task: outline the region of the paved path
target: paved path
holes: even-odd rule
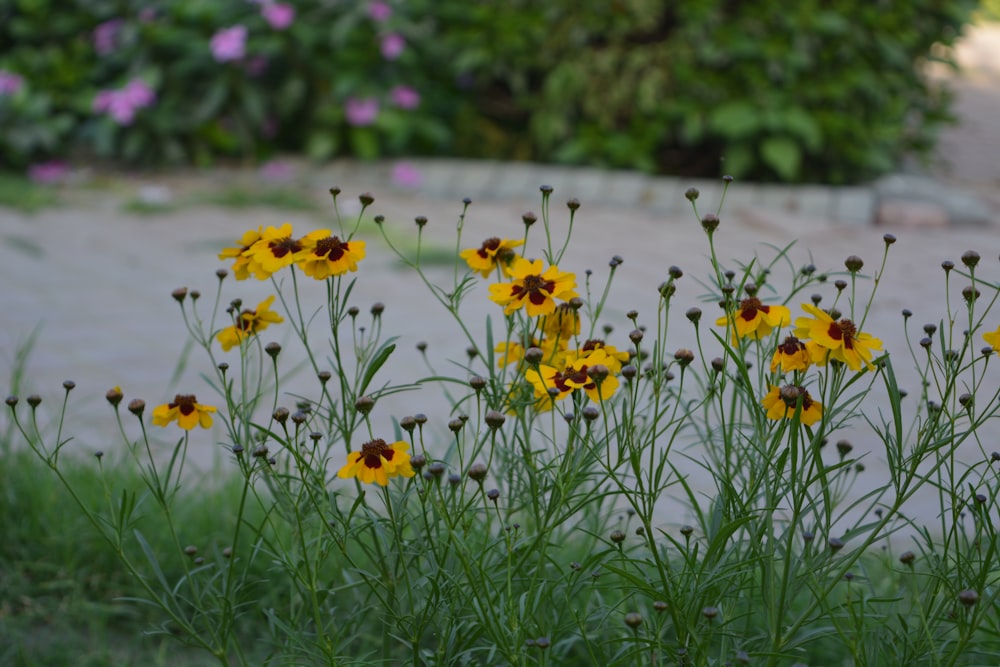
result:
[[[112,422],[102,394],[120,384],[128,398],[140,396],[151,406],[170,399],[175,391],[194,392],[208,400],[208,391],[198,376],[208,365],[203,355],[194,355],[176,385],[168,385],[187,336],[170,290],[182,285],[202,290],[206,306],[215,287],[216,252],[249,228],[291,221],[299,233],[331,224],[331,217],[259,208],[244,211],[207,207],[188,207],[160,215],[129,214],[121,205],[150,183],[181,189],[190,185],[164,176],[146,181],[123,180],[113,190],[69,189],[64,194],[65,205],[30,215],[0,208],[0,313],[0,385],[10,377],[18,347],[39,326],[22,393],[38,392],[52,410],[64,378],[76,381],[71,411],[79,421],[80,451],[115,450],[121,445],[104,439]],[[745,204],[724,209],[718,237],[720,258],[735,270],[755,254],[769,259],[774,248],[797,242],[789,254],[795,267],[812,260],[820,269],[839,270],[846,255],[858,254],[873,268],[880,256],[886,231],[899,237],[866,329],[880,337],[897,359],[907,355],[900,310],[911,308],[917,325],[944,319],[944,283],[940,263],[975,248],[984,256],[980,275],[1000,282],[1000,237],[995,224],[975,227],[911,228],[846,225],[821,211],[796,207],[766,210]],[[714,308],[702,302],[699,280],[708,275],[706,238],[684,201],[661,209],[642,204],[609,206],[601,191],[585,179],[558,187],[553,199],[553,218],[562,225],[566,218],[562,203],[575,196],[583,203],[564,268],[581,274],[590,267],[601,280],[612,255],[624,257],[604,321],[615,326],[611,339],[624,347],[628,309],[638,309],[642,321],[653,324],[658,286],[673,263],[686,270],[676,301],[673,346],[691,346],[692,336],[680,314],[696,304],[714,316]],[[353,301],[365,312],[375,300],[385,303],[385,331],[400,334],[399,351],[381,378],[394,383],[410,382],[426,374],[413,346],[426,340],[435,359],[463,357],[465,342],[418,282],[404,272],[377,238],[369,237],[369,256],[363,264]],[[411,220],[418,214],[428,217],[427,236],[441,248],[450,244],[461,205],[457,197],[405,191],[390,186],[387,166],[341,163],[303,176],[318,194],[334,183],[343,187],[345,202],[368,190],[377,198],[372,212],[384,214],[401,235],[416,234]],[[477,197],[466,220],[466,245],[474,245],[490,235],[518,236],[523,212],[539,208],[537,185],[547,181],[543,167],[535,184],[507,185],[506,198]],[[393,416],[424,412],[445,423],[440,398],[426,392],[400,395],[379,405],[381,425]],[[236,296],[251,304],[269,293],[270,284],[225,282],[223,303]],[[225,464],[212,435],[198,433],[193,442],[200,465]],[[474,328],[488,313],[499,314],[481,287],[472,295],[465,318]],[[959,162],[954,173],[963,177],[966,161],[979,160],[977,148],[959,133],[951,136]],[[855,451],[870,452],[868,476],[874,482],[881,470],[876,440],[859,434]],[[718,193],[707,192],[698,204],[711,211]],[[302,376],[291,387],[308,392],[312,381]],[[732,195],[737,203],[750,186],[735,184]],[[904,373],[904,384],[916,395],[914,373]],[[531,232],[536,254],[541,229]],[[310,297],[322,298],[317,285],[310,285]],[[1000,326],[1000,312],[996,312],[988,327]],[[964,455],[971,460],[980,455],[969,446]],[[931,504],[913,508],[927,516]],[[444,279],[450,272],[436,269],[434,276]],[[833,297],[833,286],[824,290],[827,302]],[[236,176],[254,181],[253,173]],[[953,284],[953,305],[959,287]]]

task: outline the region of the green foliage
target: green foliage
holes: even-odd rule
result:
[[[12,45],[0,54],[0,70],[16,73],[25,81],[18,93],[0,95],[0,165],[19,167],[53,156],[92,155],[135,163],[208,163],[219,158],[257,160],[283,150],[304,153],[316,159],[440,153],[587,164],[707,177],[727,173],[746,179],[843,183],[865,180],[893,168],[905,154],[926,154],[948,113],[949,94],[927,80],[925,64],[947,58],[947,49],[973,14],[974,0],[897,3],[857,0],[735,3],[725,0],[662,2],[658,0],[436,1],[393,2],[389,19],[373,19],[369,0],[295,2],[295,18],[287,28],[273,28],[261,13],[266,3],[174,1],[152,5],[136,0],[0,0],[0,44]],[[149,87],[156,98],[123,117],[102,109],[107,97],[131,84]],[[212,36],[235,25],[247,28],[245,56],[218,62],[210,47]],[[353,99],[379,105],[369,119],[352,118],[347,108]],[[406,41],[401,53],[386,57],[380,50],[389,35]],[[420,101],[400,102],[393,91],[402,85],[419,93]],[[100,31],[112,46],[96,48]]]
[[[447,33],[447,45],[460,55],[455,61],[474,75],[478,115],[459,137],[461,149],[556,160],[692,175],[716,176],[725,173],[752,179],[843,183],[867,179],[892,168],[903,155],[926,152],[947,115],[948,96],[927,81],[922,65],[945,54],[939,46],[952,43],[976,3],[931,0],[909,3],[874,3],[864,0],[734,3],[723,0],[671,2],[634,0],[532,3],[484,2],[469,10],[446,15],[462,27]],[[490,35],[476,48],[469,43],[472,34]]]

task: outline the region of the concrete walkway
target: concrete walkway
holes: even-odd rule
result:
[[[16,352],[38,327],[34,352],[28,359],[22,395],[35,392],[45,397],[44,412],[54,415],[64,379],[77,382],[70,407],[79,451],[120,451],[104,392],[119,384],[128,398],[143,397],[150,409],[179,392],[196,393],[204,402],[215,402],[199,374],[211,369],[205,355],[195,350],[175,385],[169,383],[185,345],[186,331],[170,290],[183,285],[201,291],[207,309],[216,286],[217,252],[252,227],[292,222],[297,234],[333,224],[332,207],[317,215],[258,208],[239,210],[195,205],[150,216],[128,212],[122,205],[151,184],[177,194],[205,184],[206,178],[187,176],[119,180],[112,189],[66,188],[61,206],[30,215],[0,208],[0,313],[0,384],[6,384],[17,364]],[[898,237],[865,329],[882,339],[899,366],[910,366],[900,311],[907,307],[915,313],[910,334],[919,339],[921,324],[946,319],[943,259],[957,262],[965,250],[976,249],[984,256],[979,273],[985,280],[1000,281],[1000,240],[995,222],[976,226],[920,227],[845,224],[830,207],[753,205],[752,185],[734,184],[717,237],[719,258],[734,271],[757,255],[765,260],[774,256],[774,248],[796,243],[789,253],[794,268],[811,261],[821,270],[840,271],[847,255],[860,255],[871,269],[878,265],[887,231]],[[563,268],[578,273],[593,269],[599,290],[612,255],[623,256],[608,309],[600,320],[616,328],[608,341],[627,348],[628,310],[638,309],[641,321],[654,326],[658,286],[672,264],[685,270],[676,299],[671,345],[691,347],[691,328],[681,315],[690,306],[700,306],[712,320],[717,310],[702,299],[709,268],[707,240],[680,189],[658,194],[675,199],[661,208],[642,200],[631,205],[604,194],[639,187],[626,176],[578,170],[579,180],[556,183],[552,209],[557,228],[566,222],[565,200],[573,196],[583,202]],[[466,359],[459,329],[376,237],[368,236],[369,247],[352,300],[365,312],[376,301],[385,303],[384,330],[399,335],[398,351],[379,378],[388,383],[410,383],[428,374],[414,347],[419,340],[428,342],[431,355],[447,371],[446,359]],[[412,221],[417,214],[428,217],[427,238],[439,250],[451,247],[461,203],[455,192],[434,191],[433,182],[416,192],[391,186],[388,165],[361,166],[345,161],[314,172],[300,169],[298,176],[323,203],[325,188],[339,184],[348,210],[362,191],[376,195],[372,212],[383,214],[401,237],[417,233]],[[546,168],[479,164],[474,168],[492,170],[494,190],[480,189],[466,219],[464,247],[476,245],[489,236],[519,237],[522,212],[539,209],[538,185],[549,182]],[[945,137],[955,178],[986,174],[977,162],[984,158],[996,169],[995,153],[961,132],[983,132],[983,124],[970,124]],[[426,391],[399,395],[379,403],[377,424],[387,427],[390,418],[423,411],[441,426],[448,420],[440,396]],[[225,461],[217,433],[196,433],[192,439],[195,458],[203,467]],[[223,285],[223,305],[236,296],[253,305],[272,291],[269,283],[227,281]],[[489,313],[498,319],[499,308],[489,303],[482,285],[470,297],[462,318],[476,331]],[[869,452],[867,476],[874,483],[883,472],[877,440],[859,433],[855,453]],[[995,103],[1000,118],[1000,78],[978,102],[960,96],[959,111]],[[263,188],[254,173],[230,174],[220,171],[213,174],[213,188],[236,182]],[[711,184],[698,202],[701,212],[716,209],[719,184]],[[829,195],[821,189],[787,189],[798,203]],[[301,375],[288,388],[312,394],[312,379]],[[306,285],[305,294],[318,306],[324,294],[318,285]],[[540,253],[541,225],[532,230],[530,253]],[[918,392],[914,372],[903,372],[903,381],[914,397]],[[295,344],[277,328],[264,340],[281,339],[291,351]],[[960,282],[951,284],[952,309],[958,308]],[[446,281],[452,270],[436,268],[431,276]],[[990,331],[1000,325],[999,310],[986,322]],[[970,445],[963,455],[971,461],[982,455]],[[827,303],[833,299],[834,287],[820,289]],[[774,270],[777,281],[788,277],[784,265]],[[929,517],[932,502],[912,511]],[[236,352],[219,356],[233,362]]]

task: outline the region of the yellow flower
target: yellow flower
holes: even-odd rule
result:
[[[216,337],[222,347],[223,351],[228,351],[233,347],[239,345],[243,339],[256,334],[265,329],[271,324],[283,322],[283,318],[276,312],[270,310],[270,306],[276,297],[272,295],[260,303],[255,310],[246,309],[239,314],[235,324],[220,331]]]
[[[171,422],[175,420],[182,429],[190,430],[199,425],[203,428],[210,428],[212,421],[210,414],[216,412],[217,408],[197,403],[196,395],[185,395],[177,394],[171,403],[160,405],[153,410],[153,425],[165,427]]]
[[[410,446],[401,440],[388,445],[383,439],[376,439],[362,445],[361,452],[353,452],[348,455],[348,462],[338,472],[338,477],[345,479],[355,477],[365,484],[374,482],[382,486],[387,486],[389,478],[397,476],[408,477],[414,477],[414,472],[410,464],[410,456],[407,451]]]
[[[603,351],[606,355],[606,359],[603,363],[608,366],[609,370],[612,374],[617,374],[621,371],[622,365],[628,362],[631,357],[627,351],[618,352],[616,347],[605,344],[604,340],[596,339],[591,339],[586,341],[580,349],[575,351],[571,351],[567,353],[567,359],[571,361],[581,357],[585,357],[597,350]]]
[[[831,359],[843,362],[853,371],[859,371],[863,365],[870,370],[874,368],[871,362],[872,351],[882,349],[882,342],[866,333],[858,332],[855,324],[849,319],[834,320],[829,314],[810,304],[802,304],[803,310],[812,315],[813,319],[801,317],[796,320],[795,336],[801,338],[811,338],[807,344],[813,364],[824,365]]]
[[[269,225],[263,232],[260,239],[253,244],[245,253],[249,259],[248,271],[253,273],[260,281],[266,279],[282,268],[292,264],[295,256],[302,248],[301,242],[292,238],[292,225],[286,222],[279,229]]]
[[[500,342],[495,348],[495,352],[500,355],[497,363],[502,367],[512,363],[520,365],[523,361],[526,350],[531,347],[537,347],[543,351],[541,362],[556,367],[561,367],[564,363],[567,345],[565,339],[544,339],[540,341],[533,338],[529,341],[520,342],[516,341]]]
[[[726,326],[731,320],[733,329],[733,345],[737,344],[739,338],[761,339],[770,335],[773,329],[788,325],[791,320],[791,314],[787,307],[779,305],[764,305],[756,296],[741,300],[738,310],[729,315],[718,318],[715,325]]]
[[[813,424],[822,418],[822,408],[821,404],[813,400],[807,391],[801,386],[787,385],[781,388],[772,385],[768,394],[760,401],[767,411],[766,416],[771,420],[792,419],[800,399],[802,407],[800,414],[800,424],[808,426]]]
[[[787,373],[795,371],[806,371],[811,363],[811,357],[806,344],[794,336],[788,336],[776,349],[772,358],[771,367],[771,373],[775,372],[780,367],[783,373]]]
[[[504,313],[508,315],[525,306],[528,317],[551,314],[556,308],[555,299],[568,300],[578,295],[574,290],[576,284],[574,273],[561,273],[554,264],[543,272],[543,260],[530,261],[520,257],[515,257],[507,272],[514,279],[509,283],[498,283],[490,286],[490,298],[496,303],[505,307]]]
[[[247,252],[255,243],[261,239],[261,234],[262,226],[255,230],[248,230],[237,242],[237,247],[223,249],[217,257],[221,260],[232,258],[236,259],[231,268],[237,280],[245,280],[249,278],[250,274],[249,267],[250,259]]]
[[[609,358],[605,350],[596,350],[590,354],[568,362],[565,368],[561,371],[554,367],[542,364],[537,368],[526,371],[525,376],[534,388],[536,400],[540,401],[538,409],[543,411],[551,409],[556,401],[564,399],[574,391],[580,389],[584,390],[592,401],[597,402],[608,399],[620,385],[617,378],[612,375],[608,364]]]
[[[460,253],[460,257],[465,260],[472,271],[480,273],[484,278],[488,278],[497,266],[505,268],[510,260],[514,255],[513,249],[524,244],[523,240],[517,241],[492,237],[483,242],[480,248],[473,248],[464,250]]]
[[[545,318],[543,332],[549,336],[566,340],[580,334],[580,317],[577,309],[571,303],[561,303],[556,308],[554,312]]]
[[[988,343],[992,347],[995,352],[1000,352],[1000,327],[994,332],[990,332],[983,334],[983,340]]]
[[[357,271],[357,265],[365,256],[365,241],[347,241],[331,235],[330,230],[318,230],[307,235],[300,240],[302,249],[297,252],[293,259],[306,275],[318,280],[323,280],[331,276],[336,276],[351,271]]]

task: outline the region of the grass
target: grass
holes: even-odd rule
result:
[[[59,205],[59,199],[56,191],[50,187],[37,185],[21,175],[0,172],[0,207],[11,208],[26,213],[34,213],[44,208]]]

